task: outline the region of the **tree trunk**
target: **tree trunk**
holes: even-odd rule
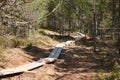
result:
[[[69,20],[69,37],[71,33],[71,19],[70,16],[68,22]]]
[[[94,47],[93,52],[96,53],[96,0],[94,0],[94,7],[93,18],[93,22],[94,22],[93,26],[94,30],[93,28],[94,35],[93,33],[94,44]]]
[[[112,25],[113,29],[112,34],[113,32],[112,36],[113,34],[113,39],[115,39],[115,28],[114,30],[115,26],[115,13],[116,15],[115,8],[115,0],[112,0]]]
[[[119,55],[120,53],[120,29],[118,30],[118,40],[119,44],[118,49]],[[119,1],[119,10],[118,8],[119,12],[119,16],[118,19],[119,17],[118,22],[118,29],[119,27],[120,28],[120,5],[120,0]]]

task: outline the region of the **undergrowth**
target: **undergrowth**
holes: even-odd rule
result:
[[[39,28],[37,31],[40,33],[44,34],[45,33],[45,29]]]
[[[101,63],[107,66],[108,70],[109,71],[107,71],[103,69],[99,69],[97,75],[95,76],[95,80],[120,80],[120,66],[119,68],[120,64],[120,59],[119,54],[115,53],[110,53],[105,55],[107,56],[104,58],[102,58],[102,61],[105,63]],[[106,74],[107,72],[107,76]]]
[[[110,73],[106,74],[104,70],[101,69],[97,71],[99,72],[95,75],[97,76],[94,76],[94,80],[120,80],[120,69],[116,70],[112,70]]]
[[[48,45],[52,45],[57,43],[57,41],[56,41],[50,37],[46,35],[42,34],[44,33],[44,29],[37,29],[39,30],[39,34],[38,32],[31,33],[30,37],[23,38],[14,36],[12,38],[6,37],[2,37],[1,35],[0,40],[0,47],[3,48],[9,48],[24,47],[30,47],[31,45],[31,44],[35,46],[41,46]]]

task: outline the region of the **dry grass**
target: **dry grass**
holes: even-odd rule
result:
[[[42,34],[37,34],[35,35],[39,35],[33,39],[35,40],[31,40],[34,41],[32,43],[37,46],[46,45],[53,45],[53,46],[57,44],[58,42],[49,37]]]
[[[40,46],[49,45],[53,45],[53,46],[58,43],[58,42],[54,40],[46,35],[36,32],[35,32],[31,33],[31,35],[27,38],[23,38],[12,36],[11,38],[6,36],[7,37],[3,36],[5,37],[1,36],[0,37],[0,47],[5,48],[11,48],[16,47],[14,48],[19,47],[24,47],[29,45],[27,44],[31,44],[35,46]],[[52,34],[55,32],[52,33],[52,31],[45,30],[45,33],[49,34],[47,33]]]
[[[0,70],[6,68],[4,66],[6,65],[7,59],[6,61],[5,56],[4,49],[2,48],[0,48]]]

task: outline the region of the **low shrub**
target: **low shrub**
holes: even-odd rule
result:
[[[106,80],[120,80],[120,70],[114,70],[110,73],[111,74],[104,79]]]
[[[40,33],[44,34],[45,33],[45,29],[39,28],[37,31]]]

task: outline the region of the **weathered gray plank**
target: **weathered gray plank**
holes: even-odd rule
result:
[[[78,32],[77,31],[78,36],[79,34],[81,38],[85,37],[85,34]]]
[[[33,69],[37,67],[39,67],[45,64],[55,61],[55,59],[53,58],[45,58],[40,60],[39,60],[35,62],[29,63],[25,65],[20,66],[15,68],[7,69],[0,71],[0,76],[12,74],[23,72]]]
[[[55,47],[53,51],[52,51],[48,57],[51,58],[54,56],[58,49],[58,47]]]
[[[54,56],[53,58],[57,59],[61,53],[62,49],[63,48],[59,48],[57,52]]]

